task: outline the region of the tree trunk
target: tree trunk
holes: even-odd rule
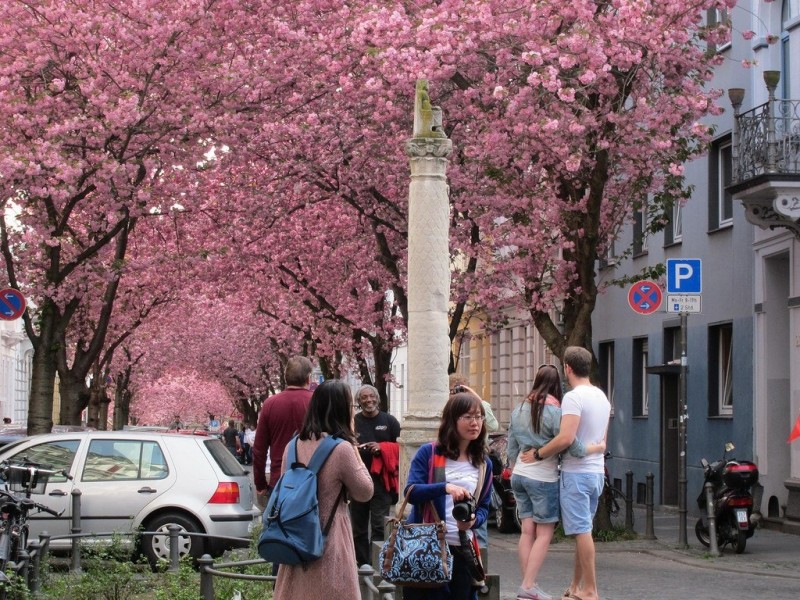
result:
[[[130,410],[130,403],[132,394],[127,390],[127,382],[120,386],[120,379],[123,379],[123,376],[119,376],[117,381],[117,385],[115,393],[113,421],[113,430],[122,430],[125,426],[129,424]]]
[[[49,300],[45,300],[41,313],[39,326],[40,332],[38,336],[33,337],[29,334],[34,350],[32,362],[32,372],[31,387],[29,399],[27,434],[31,435],[51,432],[53,424],[53,404],[57,369],[56,365],[57,343],[56,345],[55,325],[59,317],[57,309]]]
[[[100,401],[100,407],[98,419],[98,429],[103,430],[108,430],[108,416],[109,406],[111,401],[109,397],[105,394],[105,389],[103,395]]]
[[[53,422],[53,401],[55,388],[56,366],[51,343],[40,337],[40,343],[35,346],[32,363],[32,375],[28,409],[27,434],[32,435],[52,432]]]
[[[64,425],[82,425],[82,411],[89,405],[90,397],[90,391],[85,384],[83,379],[73,376],[70,370],[67,376],[62,375],[60,379],[59,386],[61,398],[60,415],[60,423]]]

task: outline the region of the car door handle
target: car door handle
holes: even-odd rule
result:
[[[58,490],[53,490],[47,495],[57,497],[65,496],[68,494],[67,493],[61,490],[57,489]]]
[[[143,487],[138,490],[138,493],[149,494],[155,493],[158,491],[157,490],[150,487]]]

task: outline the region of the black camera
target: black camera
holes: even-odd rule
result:
[[[452,515],[457,521],[466,522],[471,521],[476,511],[477,506],[477,502],[475,498],[470,496],[468,499],[457,502],[455,502],[452,511]]]

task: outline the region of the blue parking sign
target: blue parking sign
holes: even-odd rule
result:
[[[700,294],[702,290],[701,259],[667,259],[667,293],[674,294]]]

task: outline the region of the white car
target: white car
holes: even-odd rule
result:
[[[0,461],[29,461],[67,472],[73,477],[51,476],[42,494],[34,494],[31,499],[63,513],[57,518],[42,512],[31,516],[29,524],[31,539],[45,530],[52,536],[71,534],[72,490],[81,490],[81,529],[83,533],[96,532],[160,531],[166,535],[142,536],[142,550],[151,562],[169,558],[168,526],[173,523],[186,531],[226,537],[248,538],[260,511],[254,505],[254,491],[248,474],[218,439],[208,436],[132,431],[91,431],[32,436],[5,446],[0,451]],[[247,544],[228,540],[181,536],[179,554],[197,558],[206,553],[219,556],[226,548]],[[67,549],[71,544],[71,540],[51,540],[52,550]]]

